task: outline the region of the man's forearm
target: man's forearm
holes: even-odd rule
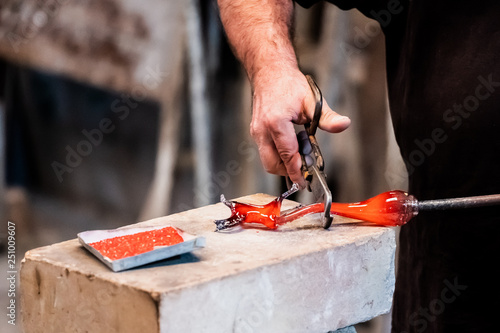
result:
[[[304,124],[311,120],[315,111],[315,102],[314,95],[304,75],[299,69],[291,38],[294,8],[293,0],[218,0],[221,18],[230,42],[236,55],[243,63],[252,84],[252,121],[250,125],[250,132],[259,149],[259,154],[264,167],[268,172],[283,175],[288,175],[293,182],[297,182],[302,188],[306,185],[301,171],[302,163],[295,131],[293,124]],[[323,109],[319,124],[320,129],[338,133],[348,127],[350,122],[348,118],[340,116],[328,107],[327,103],[323,100]]]
[[[218,0],[221,18],[229,40],[237,56],[243,64],[252,83],[257,74],[263,70],[298,68],[296,57],[291,40],[291,32],[293,20],[293,2],[289,0],[266,0],[262,1],[250,0]]]

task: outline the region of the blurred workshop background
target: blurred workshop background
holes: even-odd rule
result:
[[[284,189],[284,180],[264,172],[249,133],[251,114],[251,92],[244,70],[232,54],[221,25],[215,1],[51,0],[4,0],[0,6],[0,177],[0,215],[5,222],[0,233],[0,240],[5,252],[6,221],[16,222],[19,260],[25,250],[73,238],[82,230],[112,228],[217,202],[221,193],[231,198],[259,192],[277,195]],[[406,172],[394,140],[386,100],[384,41],[379,25],[354,10],[345,12],[329,4],[320,3],[307,11],[297,6],[295,40],[301,68],[315,77],[329,105],[353,121],[347,132],[334,135],[318,134],[326,162],[329,185],[336,201],[359,201],[390,189],[406,189]],[[384,323],[375,321],[359,327],[358,332],[383,332]],[[294,199],[305,202],[311,199],[307,194],[300,194]]]

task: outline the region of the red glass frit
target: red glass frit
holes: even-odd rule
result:
[[[89,244],[104,256],[112,260],[116,260],[137,255],[143,253],[151,251],[155,249],[155,247],[176,245],[175,244],[185,241],[176,228],[170,227],[166,227],[164,228],[151,230],[127,235],[108,238],[97,242],[89,243]]]

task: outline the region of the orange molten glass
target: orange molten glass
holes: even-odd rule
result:
[[[227,219],[215,221],[216,227],[216,231],[222,230],[241,224],[254,223],[261,224],[270,229],[277,229],[276,219],[280,214],[282,200],[280,196],[271,202],[265,205],[259,205],[247,204],[234,201],[226,201],[224,198],[223,202],[231,209],[231,216]]]
[[[331,210],[332,214],[356,219],[382,226],[398,226],[406,224],[411,218],[418,214],[417,203],[416,199],[412,196],[402,191],[396,190],[383,193],[364,201],[355,203],[332,203]],[[323,212],[324,208],[323,202],[297,208],[277,218],[277,224],[283,224],[292,221],[300,217],[310,214]]]
[[[412,196],[402,191],[396,190],[383,193],[364,201],[355,203],[332,203],[331,208],[331,214],[352,218],[382,226],[399,226],[405,224],[413,217],[418,214],[418,207],[416,199]],[[216,231],[226,229],[239,224],[255,223],[263,225],[271,229],[276,229],[277,225],[285,224],[303,216],[316,213],[322,213],[324,210],[324,203],[319,203],[298,207],[286,212],[282,216],[280,211],[282,201],[286,193],[265,205],[254,205],[231,201],[227,201],[222,197],[224,203],[231,209],[232,215],[228,219],[215,221],[217,227]]]
[[[259,205],[247,204],[234,201],[229,201],[225,199],[224,195],[221,195],[221,202],[231,209],[231,216],[226,219],[213,221],[216,225],[216,231],[224,230],[240,224],[253,223],[261,224],[271,229],[277,229],[276,219],[280,214],[282,202],[284,199],[299,189],[298,184],[293,184],[293,186],[287,191],[266,205]]]

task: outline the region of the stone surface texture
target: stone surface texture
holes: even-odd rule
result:
[[[205,248],[189,254],[115,274],[83,248],[76,239],[32,250],[26,253],[21,270],[21,299],[25,332],[225,332],[326,332],[349,326],[387,312],[391,306],[394,283],[395,232],[392,228],[348,225],[336,225],[326,231],[322,228],[317,215],[306,216],[274,231],[256,228],[237,229],[226,233],[215,233],[213,220],[227,217],[230,211],[221,203],[143,222],[135,225],[174,225],[189,233],[206,237],[207,243]],[[274,198],[262,193],[238,199],[250,203],[266,203]],[[294,202],[284,201],[283,210],[296,206]]]

